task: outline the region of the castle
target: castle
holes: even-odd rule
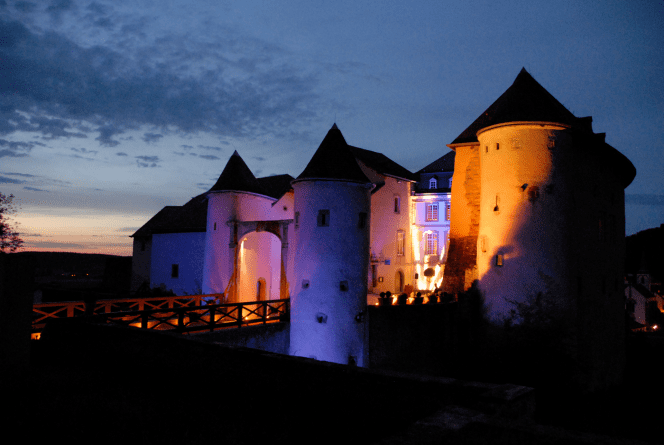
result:
[[[228,302],[291,298],[291,354],[336,362],[363,365],[365,356],[362,315],[367,307],[367,295],[387,291],[398,293],[409,287],[425,291],[439,287],[454,295],[476,286],[483,292],[488,320],[501,321],[517,303],[525,303],[538,294],[557,301],[576,322],[579,350],[590,356],[609,357],[619,349],[623,312],[622,281],[624,253],[624,190],[636,174],[631,162],[591,130],[592,118],[577,118],[522,69],[510,88],[448,146],[454,150],[414,174],[379,153],[348,145],[336,124],[328,132],[303,172],[296,178],[285,175],[256,179],[237,152],[232,155],[213,188],[180,207],[166,207],[134,234],[134,279],[188,293],[224,293]]]

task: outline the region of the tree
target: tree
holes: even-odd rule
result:
[[[0,193],[0,252],[4,252],[6,251],[13,252],[22,247],[23,241],[19,236],[19,233],[15,231],[15,228],[10,225],[8,215],[12,214],[16,212],[13,202],[14,194],[6,195]]]

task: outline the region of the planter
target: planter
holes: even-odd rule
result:
[[[406,305],[408,297],[407,294],[402,294],[397,297],[397,304],[400,305]]]

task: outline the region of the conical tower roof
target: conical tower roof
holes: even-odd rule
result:
[[[532,77],[523,67],[512,85],[483,113],[451,143],[453,144],[477,142],[477,132],[482,129],[497,124],[512,122],[552,122],[571,125],[577,124],[580,120],[568,110]]]
[[[234,151],[216,183],[208,192],[229,191],[239,191],[248,192],[266,195],[266,193],[254,175],[240,156],[237,151]]]
[[[335,124],[331,128],[308,164],[304,170],[293,182],[305,180],[333,180],[353,182],[368,183],[372,182],[365,175],[360,168],[352,151],[346,142],[341,132]]]

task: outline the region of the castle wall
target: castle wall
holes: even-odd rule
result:
[[[443,288],[445,292],[455,294],[465,291],[477,277],[476,261],[477,241],[480,219],[480,168],[479,145],[475,144],[468,144],[455,147],[455,168],[453,178],[451,204],[451,221],[449,237],[449,249],[444,274]]]
[[[410,201],[410,185],[408,181],[398,180],[394,178],[382,176],[379,189],[371,195],[370,251],[372,258],[368,284],[373,293],[388,292],[396,293],[400,291],[399,286],[402,285],[401,292],[406,284],[413,285],[413,272],[409,209]],[[399,249],[399,230],[403,233],[403,250]],[[403,282],[399,284],[398,273],[403,273]],[[382,276],[382,282],[377,279]],[[395,206],[395,199],[399,201]]]
[[[193,232],[189,233],[152,234],[152,250],[150,280],[151,288],[163,286],[177,295],[199,295],[202,289],[203,267],[206,234],[202,232]],[[177,269],[177,276],[173,276],[175,265]]]
[[[237,247],[240,240],[234,226],[233,221],[261,221],[293,219],[292,193],[287,194],[274,205],[275,200],[261,195],[239,192],[222,192],[218,193],[210,193],[208,197],[208,216],[205,247],[205,260],[203,274],[203,293],[221,293],[225,291],[233,274],[237,252]]]
[[[147,236],[143,237],[135,237],[133,240],[132,265],[132,274],[130,290],[133,294],[143,283],[150,283],[151,250],[152,246],[152,240],[151,236]]]
[[[365,367],[365,324],[361,315],[366,312],[367,286],[367,275],[369,263],[370,185],[346,182],[305,180],[294,183],[296,216],[294,244],[295,266],[294,281],[292,285],[290,354],[339,363],[353,363]],[[365,223],[361,223],[360,213],[365,215]]]
[[[558,125],[510,124],[491,127],[478,134],[480,145],[480,176],[481,180],[480,223],[477,251],[478,275],[480,287],[484,293],[490,318],[496,320],[507,317],[516,302],[522,303],[540,293],[567,299],[570,282],[570,249],[568,233],[572,230],[568,200],[576,180],[569,167],[574,162],[573,147],[564,133],[566,128]]]

